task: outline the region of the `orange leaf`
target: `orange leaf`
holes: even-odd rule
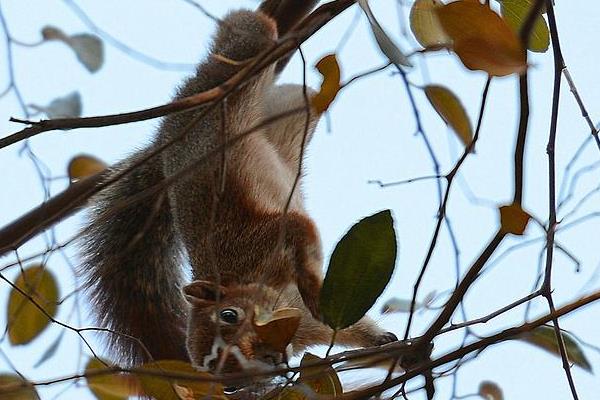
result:
[[[201,399],[214,399],[225,400],[226,398],[223,394],[223,389],[222,385],[216,382],[200,381],[194,381],[193,379],[177,378],[179,379],[166,378],[169,373],[177,373],[206,378],[210,377],[209,373],[197,371],[191,364],[177,360],[160,360],[145,364],[137,369],[139,380],[143,393],[148,397],[163,400],[187,400],[188,398]],[[149,371],[162,373],[166,376],[144,374],[145,371]]]
[[[503,400],[504,398],[501,388],[495,382],[487,381],[481,381],[478,392],[479,396],[487,400]]]
[[[254,318],[254,329],[258,337],[264,342],[272,347],[276,351],[283,353],[295,334],[298,328],[302,314],[300,310],[296,308],[284,308],[275,310],[271,313],[266,313],[257,307]]]
[[[73,157],[69,163],[68,168],[68,172],[71,182],[76,181],[87,177],[95,174],[101,172],[107,168],[107,165],[102,161],[95,157],[88,155],[81,155]]]
[[[436,85],[429,85],[424,88],[426,96],[437,112],[442,118],[455,132],[466,147],[471,143],[473,136],[472,128],[470,120],[460,100],[448,89],[442,86]]]
[[[340,83],[341,75],[339,66],[335,54],[331,54],[322,58],[316,65],[316,67],[323,76],[323,83],[322,81],[320,92],[315,95],[312,99],[312,105],[318,113],[322,113],[326,111],[335,98],[340,88]]]
[[[91,358],[88,362],[85,369],[88,386],[94,395],[100,400],[115,400],[126,399],[130,396],[138,395],[142,394],[139,381],[136,376],[128,374],[116,373],[93,376],[94,372],[110,369],[109,365],[106,361],[102,361],[96,358]]]
[[[477,2],[464,0],[450,3],[444,6],[435,9],[442,27],[453,41],[452,48],[466,67],[472,70],[482,70],[493,76],[503,76],[515,73],[522,73],[527,67],[526,53],[521,45],[519,39],[515,33],[504,20],[487,6]]]
[[[512,205],[501,206],[500,209],[501,228],[503,232],[510,233],[517,235],[522,235],[524,232],[530,218],[530,215],[525,212],[520,205],[516,204],[510,204]]]

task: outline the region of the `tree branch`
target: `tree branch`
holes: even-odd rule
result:
[[[256,73],[292,52],[296,49],[299,44],[305,41],[332,19],[354,3],[352,0],[337,0],[320,7],[308,16],[290,32],[283,37],[272,47],[268,49],[260,55],[250,64],[222,85],[204,92],[163,105],[138,111],[100,116],[80,118],[66,118],[47,120],[42,120],[37,122],[27,121],[11,118],[11,121],[31,124],[31,126],[4,138],[0,139],[0,149],[47,131],[56,130],[68,130],[78,128],[90,128],[117,125],[160,117],[169,114],[195,108],[201,105],[221,100],[221,98],[250,80]]]

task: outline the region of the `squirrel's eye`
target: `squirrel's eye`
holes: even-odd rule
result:
[[[221,320],[222,321],[228,324],[234,324],[238,323],[239,318],[238,317],[238,313],[235,309],[228,308],[226,309],[221,310],[219,315]]]
[[[238,390],[238,388],[233,386],[229,387],[225,387],[224,390],[223,388],[224,394],[229,395],[236,393]]]

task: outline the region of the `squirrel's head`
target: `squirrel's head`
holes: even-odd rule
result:
[[[264,331],[260,332],[260,323],[256,321],[260,310],[272,311],[276,308],[280,294],[274,290],[259,284],[238,285],[224,287],[209,281],[196,280],[184,288],[185,296],[192,308],[189,316],[187,338],[187,349],[193,365],[197,368],[223,373],[241,371],[247,361],[250,365],[257,362],[261,362],[271,366],[277,365],[286,360],[285,348],[290,339],[283,338],[284,344],[277,344],[265,338]],[[298,324],[301,316],[297,314],[297,321],[292,317],[283,323]],[[269,332],[269,335],[282,336],[276,332]],[[292,328],[291,336],[296,331]],[[272,330],[273,326],[264,328]],[[284,330],[289,331],[288,326]]]

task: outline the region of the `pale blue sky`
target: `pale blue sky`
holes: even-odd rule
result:
[[[414,136],[414,120],[401,79],[387,71],[361,80],[344,90],[331,109],[329,132],[326,120],[321,123],[308,152],[304,187],[308,209],[320,228],[326,255],[354,221],[385,208],[393,209],[400,249],[395,276],[381,300],[394,296],[408,299],[434,228],[437,200],[435,181],[424,181],[384,190],[366,183],[371,179],[389,181],[433,174],[431,164],[421,138]],[[106,65],[96,74],[89,74],[63,44],[53,42],[37,48],[15,48],[16,79],[26,103],[45,104],[76,89],[81,93],[86,116],[142,109],[167,102],[186,72],[159,70],[143,64],[106,45]],[[512,156],[518,111],[516,78],[512,77],[493,80],[477,153],[469,157],[452,192],[448,213],[461,248],[460,261],[464,272],[497,227],[497,210],[485,204],[474,204],[465,196],[466,185],[480,198],[503,204],[512,197]],[[194,63],[204,55],[214,23],[182,0],[86,1],[76,1],[98,26],[138,50],[169,62]],[[520,342],[510,342],[491,348],[459,371],[459,395],[475,392],[481,380],[493,380],[501,386],[507,399],[537,398],[566,400],[570,395],[559,358]],[[597,72],[600,4],[587,0],[558,0],[556,9],[565,60],[595,123],[600,117],[600,88]],[[158,121],[104,128],[45,133],[31,140],[31,146],[57,177],[64,174],[69,158],[79,153],[91,153],[111,164],[147,141]],[[550,53],[530,56],[532,113],[527,146],[525,208],[542,220],[546,219],[547,193],[545,145],[547,139],[552,88],[552,61]],[[528,293],[535,277],[541,241],[510,254],[483,276],[469,293],[465,302],[469,318],[479,317]],[[575,274],[573,263],[558,251],[555,262],[554,291],[558,305],[578,297],[600,262],[597,249],[598,220],[592,219],[573,230],[558,234],[558,241],[579,258],[582,272]],[[89,31],[61,0],[1,0],[0,5],[14,37],[26,42],[36,42],[43,25],[56,25],[69,34]],[[44,197],[30,160],[17,154],[18,145],[0,152],[1,174],[0,226],[38,204]],[[55,357],[36,369],[31,367],[60,331],[52,327],[27,348],[11,348],[6,341],[0,345],[22,373],[32,380],[44,380],[74,373],[77,369],[78,339],[67,332]],[[485,75],[466,71],[455,57],[442,52],[426,57],[429,80],[424,82],[420,66],[408,75],[414,84],[433,82],[449,86],[461,98],[473,122],[476,118]],[[558,132],[557,159],[560,183],[565,166],[589,132],[566,85],[563,90]],[[373,41],[363,16],[338,58],[345,78],[386,62]],[[448,171],[463,148],[429,106],[421,91],[415,89],[425,129],[444,171]],[[322,56],[334,50],[356,11],[352,8],[302,46],[309,64],[309,84],[317,88],[320,79],[311,66]],[[421,297],[433,290],[440,292],[451,288],[455,279],[453,254],[447,231],[443,232],[421,290]],[[589,342],[598,343],[600,307],[594,306],[562,320],[562,326]],[[373,10],[384,26],[407,49],[415,48],[413,39],[401,38],[395,0],[371,0]],[[0,100],[0,136],[17,130],[20,126],[6,122],[10,116],[23,116],[12,94]],[[575,366],[573,374],[582,399],[595,399],[600,380]],[[493,332],[522,320],[521,308],[475,330],[480,334]],[[380,301],[370,314],[400,336],[404,333],[405,315],[380,317]],[[241,5],[255,6],[256,1],[202,1],[203,5],[216,16]],[[67,283],[72,279],[65,260],[57,253],[48,263],[53,272]],[[599,184],[597,169],[583,176],[575,193],[578,199]],[[297,56],[280,79],[286,82],[302,82],[301,62]],[[70,237],[81,222],[78,216],[55,228],[61,241]],[[446,335],[436,343],[435,354],[441,354],[459,343],[460,335]],[[600,152],[589,145],[574,170],[599,161]],[[415,336],[425,328],[436,312],[418,314],[412,331]],[[23,246],[18,253],[23,257],[41,250],[44,242],[38,238]],[[598,196],[592,196],[576,214],[582,216],[598,210]],[[439,399],[449,397],[450,379],[438,379]],[[61,393],[60,399],[86,398],[86,389]],[[543,232],[532,224],[526,234],[526,239],[539,237]],[[40,390],[44,400],[57,393],[58,386]],[[8,289],[0,286],[0,310],[4,310]],[[542,301],[534,303],[532,316],[547,311]],[[600,365],[600,354],[585,350],[593,365]],[[59,311],[61,321],[70,317],[70,302]],[[0,63],[0,89],[6,80],[6,63]],[[51,185],[54,194],[66,185],[63,180]],[[509,238],[496,255],[518,241]],[[75,248],[66,250],[76,264]],[[6,60],[6,49],[1,45],[0,60]],[[2,265],[14,260],[14,256],[2,258]],[[594,281],[586,290],[598,289],[600,285]],[[0,371],[9,369],[0,358]],[[73,290],[65,283],[62,294]],[[85,319],[89,313],[85,306],[81,311]]]

